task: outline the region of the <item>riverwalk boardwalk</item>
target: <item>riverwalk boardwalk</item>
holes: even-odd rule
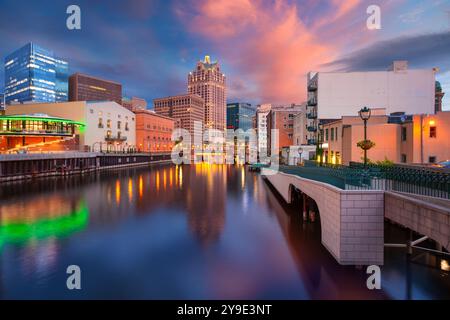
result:
[[[303,198],[303,207],[299,207],[299,214],[306,218],[310,211],[319,215],[321,227],[321,242],[339,263],[345,265],[382,265],[384,261],[384,218],[388,219],[421,234],[435,241],[446,250],[450,250],[450,201],[448,197],[448,178],[447,173],[439,173],[438,183],[418,186],[412,186],[410,181],[397,181],[394,176],[377,174],[371,176],[369,171],[354,170],[355,175],[350,174],[349,168],[339,167],[320,167],[309,161],[306,167],[281,166],[279,171],[275,172],[268,168],[262,169],[261,173],[265,178],[279,193],[287,203],[292,203],[297,195]],[[405,188],[409,193],[401,192]],[[425,194],[433,194],[432,198]],[[305,204],[310,204],[308,209]]]
[[[10,154],[0,155],[0,182],[51,176],[61,176],[75,174],[81,174],[99,170],[115,168],[136,166],[159,163],[168,163],[172,161],[169,153],[158,153],[154,154],[144,153],[113,153],[91,152],[56,152],[52,153]]]

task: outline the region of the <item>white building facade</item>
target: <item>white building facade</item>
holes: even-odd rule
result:
[[[136,121],[134,113],[115,102],[111,101],[96,102],[76,101],[71,102],[51,103],[32,103],[12,105],[7,108],[7,115],[45,114],[49,116],[72,120],[84,124],[84,129],[75,133],[78,137],[80,151],[127,151],[136,147]]]
[[[298,146],[307,144],[308,135],[307,134],[307,118],[306,103],[300,105],[301,111],[298,113],[294,115],[293,124],[294,128],[293,133],[293,144]]]
[[[267,121],[267,117],[271,109],[271,104],[262,104],[258,106],[256,112],[256,123],[257,135],[258,153],[267,154],[268,146],[268,142]]]
[[[118,151],[125,150],[136,147],[136,123],[135,114],[115,102],[109,101],[103,102],[86,102],[86,131],[84,137],[84,144],[93,151],[97,151],[106,149]]]
[[[307,83],[309,120],[308,124],[310,140],[316,135],[318,119],[339,119],[343,116],[352,116],[357,115],[359,110],[365,106],[371,108],[385,108],[387,114],[398,112],[404,112],[408,114],[433,114],[435,107],[435,68],[425,69],[408,69],[407,61],[395,61],[388,71],[348,72],[330,72],[308,73]]]

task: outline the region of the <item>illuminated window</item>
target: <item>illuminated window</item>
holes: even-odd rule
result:
[[[103,125],[102,118],[99,118],[98,121],[98,128],[103,128],[104,126]]]
[[[107,128],[111,128],[111,121],[109,118],[107,121]]]
[[[430,126],[429,137],[431,138],[435,138],[437,137],[436,126]]]

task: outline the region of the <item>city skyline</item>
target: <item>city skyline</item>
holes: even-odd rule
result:
[[[27,4],[27,11],[17,2],[5,1],[3,10],[17,18],[7,23],[1,18],[0,37],[3,41],[2,59],[29,41],[52,50],[70,63],[70,73],[81,72],[123,83],[124,96],[138,96],[150,101],[157,97],[174,95],[184,91],[186,84],[185,76],[202,57],[210,54],[212,61],[219,60],[228,79],[227,102],[246,101],[253,103],[299,103],[306,100],[306,72],[321,71],[385,70],[393,60],[405,59],[409,61],[410,69],[440,67],[437,79],[441,82],[444,92],[450,91],[450,64],[444,59],[450,45],[450,24],[446,11],[448,4],[444,1],[381,2],[382,24],[380,30],[367,30],[366,25],[368,1],[347,1],[341,4],[337,1],[280,1],[268,2],[243,0],[230,2],[226,1],[187,2],[131,1],[125,6],[117,1],[108,4],[108,10],[103,10],[100,4],[88,6],[86,1],[79,1],[82,14],[81,30],[68,30],[65,25],[67,3],[58,3],[51,6]],[[443,101],[443,110],[450,110],[450,100],[447,94]],[[46,17],[39,24],[32,20],[34,16]],[[0,81],[0,91],[4,91],[4,82]],[[4,70],[0,70],[0,78],[4,79]]]

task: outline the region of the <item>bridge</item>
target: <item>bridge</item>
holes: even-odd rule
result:
[[[321,243],[341,265],[382,265],[384,261],[384,218],[388,219],[424,236],[417,240],[411,239],[408,243],[395,245],[399,247],[425,249],[417,245],[423,240],[432,239],[438,244],[438,249],[430,251],[447,254],[440,249],[450,250],[450,178],[448,172],[433,171],[413,168],[372,168],[366,169],[333,165],[329,166],[319,166],[314,162],[306,162],[304,166],[280,166],[278,173],[266,167],[261,172],[263,176],[278,192],[287,203],[299,202],[299,214],[306,220],[319,220],[321,227]]]

